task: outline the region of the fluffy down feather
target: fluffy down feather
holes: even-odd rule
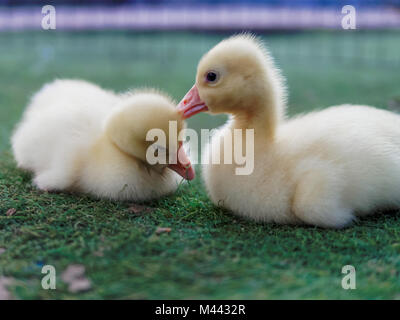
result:
[[[57,80],[46,85],[34,95],[14,133],[12,140],[13,153],[19,167],[34,172],[34,183],[39,189],[51,191],[67,190],[88,193],[98,197],[123,200],[149,200],[175,191],[181,179],[177,174],[165,165],[149,165],[146,161],[146,150],[152,142],[146,141],[146,133],[153,128],[160,128],[166,133],[168,142],[168,128],[169,120],[177,121],[179,130],[185,126],[170,98],[153,90],[142,91],[119,94],[105,90],[93,84],[79,80]],[[169,145],[170,149],[178,150],[178,145]],[[190,174],[194,175],[191,167]]]

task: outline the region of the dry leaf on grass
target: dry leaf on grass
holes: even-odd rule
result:
[[[135,204],[131,204],[129,208],[128,209],[130,212],[136,215],[142,215],[150,213],[154,210],[153,208],[141,205]]]
[[[7,210],[6,214],[7,216],[11,216],[15,214],[16,213],[16,209],[15,208],[11,208]]]
[[[13,278],[0,276],[0,300],[12,300],[13,298],[10,292],[8,291],[7,286],[10,286],[13,282]]]
[[[159,227],[156,230],[156,234],[158,235],[163,233],[167,233],[171,232],[171,228]]]
[[[110,247],[106,246],[99,246],[97,250],[93,252],[93,255],[99,257],[103,257],[105,251],[110,249]]]
[[[85,267],[82,265],[76,264],[72,264],[74,265],[69,265],[66,270],[62,273],[61,277],[63,281],[67,284],[68,284],[68,290],[73,293],[81,292],[86,291],[91,289],[91,284],[90,280],[87,279],[85,275]]]
[[[93,255],[97,257],[103,257],[104,255],[104,249],[105,248],[101,247],[99,249],[93,252]]]
[[[72,282],[69,285],[68,289],[71,293],[75,293],[80,292],[87,291],[91,289],[91,282],[86,278],[80,278],[76,279]]]
[[[85,268],[83,265],[75,264],[71,264],[73,265],[69,265],[66,270],[62,273],[61,277],[62,279],[65,283],[69,283],[73,281],[75,279],[84,276],[85,272]]]

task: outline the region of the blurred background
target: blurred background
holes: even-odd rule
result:
[[[30,96],[45,83],[56,78],[82,78],[118,91],[144,86],[157,87],[167,92],[178,101],[193,84],[198,59],[208,50],[223,38],[242,31],[251,31],[263,38],[287,80],[289,91],[289,115],[342,103],[368,104],[396,110],[400,108],[400,0],[232,0],[148,0],[83,1],[67,0],[58,1],[0,0],[0,150],[8,148],[10,132],[20,116]],[[225,121],[225,116],[211,117],[205,113],[190,119],[189,125],[195,129],[216,127]],[[349,12],[342,8],[348,4],[355,8],[355,29],[343,29],[343,20]],[[55,7],[55,29],[47,29],[42,23],[51,12],[42,9],[47,4]]]

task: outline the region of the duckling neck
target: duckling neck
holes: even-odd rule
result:
[[[95,158],[97,163],[104,165],[105,167],[109,166],[112,161],[118,159],[126,161],[132,161],[132,160],[136,163],[141,163],[137,158],[121,149],[105,132],[104,134],[100,136],[94,145],[91,151],[91,155]]]
[[[283,79],[280,75],[279,72],[270,61],[265,67],[265,73],[258,83],[258,87],[254,87],[253,95],[252,93],[247,100],[249,105],[245,105],[240,108],[242,114],[234,114],[233,119],[233,127],[240,129],[254,129],[255,139],[259,138],[265,140],[273,141],[275,137],[278,126],[283,122],[285,117],[286,91]]]
[[[251,112],[247,111],[239,114],[235,114],[232,116],[233,120],[233,124],[232,125],[233,129],[254,129],[254,133],[256,138],[258,137],[272,141],[274,140],[275,134],[278,126],[282,120],[283,116],[280,112],[279,108],[274,101],[270,100],[262,99],[263,103],[255,104],[243,108],[243,110],[252,110]]]

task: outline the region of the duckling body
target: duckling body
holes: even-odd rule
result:
[[[285,101],[283,80],[268,54],[258,41],[248,35],[240,35],[226,40],[219,44],[203,57],[199,64],[195,85],[178,106],[184,114],[189,114],[199,106],[213,113],[231,113],[231,120],[217,132],[206,149],[204,160],[208,159],[202,170],[206,188],[213,203],[226,208],[238,215],[258,221],[293,224],[307,224],[325,227],[341,228],[348,225],[358,216],[369,214],[378,208],[391,208],[400,207],[400,116],[391,112],[367,106],[347,105],[336,106],[290,119],[284,117]],[[234,129],[254,129],[254,171],[248,175],[238,175],[235,169],[242,166],[235,164],[212,164],[211,156],[218,148],[223,156],[226,151],[224,143],[232,144],[224,138],[231,135]],[[242,144],[246,143],[243,135]]]
[[[343,227],[349,224],[355,216],[371,213],[378,208],[389,208],[400,207],[400,117],[389,112],[366,106],[344,105],[330,108],[283,122],[277,129],[275,141],[271,142],[258,136],[255,128],[254,171],[249,175],[237,175],[235,171],[238,166],[234,164],[213,164],[210,156],[206,155],[209,164],[203,165],[203,177],[210,197],[215,204],[226,208],[242,216],[251,218],[258,221],[282,223],[304,223],[326,227]],[[236,126],[233,120],[213,138],[206,151],[218,149],[224,152],[224,140],[220,138],[230,133]]]
[[[155,92],[143,92],[120,94],[105,90],[93,84],[79,80],[58,80],[45,86],[34,96],[12,138],[12,145],[15,158],[19,167],[34,172],[34,183],[39,189],[51,191],[67,190],[88,193],[99,197],[120,200],[148,200],[173,192],[177,187],[181,179],[177,174],[165,166],[151,166],[146,163],[144,145],[146,132],[142,132],[146,126],[151,129],[153,120],[155,129],[168,120],[174,120],[183,125],[169,98]],[[154,114],[148,114],[152,108],[156,108]]]

